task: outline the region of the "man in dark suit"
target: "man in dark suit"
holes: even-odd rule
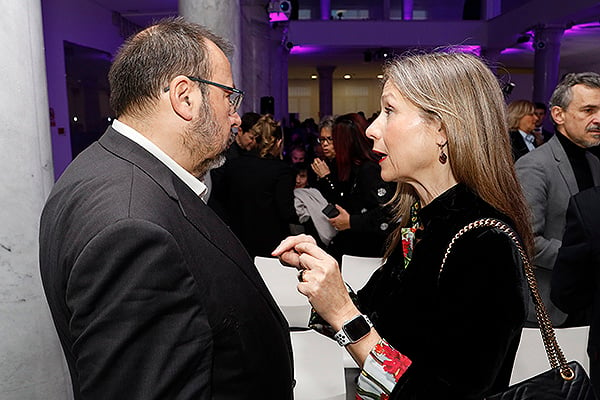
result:
[[[571,198],[566,215],[566,229],[554,268],[551,295],[552,300],[564,313],[583,313],[591,309],[591,315],[590,332],[588,342],[588,354],[590,358],[590,376],[598,394],[600,387],[600,187],[594,187],[576,194]]]
[[[81,153],[55,185],[42,214],[40,233],[40,263],[43,285],[71,375],[75,399],[291,399],[293,391],[292,355],[287,323],[239,241],[199,197],[206,188],[198,178],[220,163],[231,138],[231,128],[241,123],[237,110],[243,92],[234,88],[228,56],[231,48],[225,41],[201,27],[178,18],[163,21],[135,35],[123,45],[110,70],[111,104],[118,117],[100,140]]]
[[[544,123],[547,116],[547,107],[544,103],[540,102],[535,102],[535,110],[534,112],[538,119],[536,123],[536,126],[533,132],[535,136],[536,140],[536,147],[548,141],[554,134],[553,132],[548,130],[544,128]]]
[[[578,315],[567,315],[557,308],[550,300],[550,289],[552,272],[564,232],[566,211],[570,197],[578,192],[600,184],[600,162],[596,156],[590,153],[589,149],[600,144],[600,75],[590,72],[569,74],[558,84],[551,98],[551,114],[557,132],[548,142],[519,158],[515,164],[516,172],[531,210],[535,245],[535,254],[532,261],[541,295],[555,326],[576,326],[583,322]],[[530,305],[527,321],[532,324],[537,323],[533,306]]]

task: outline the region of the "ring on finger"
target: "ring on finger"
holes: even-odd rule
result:
[[[304,278],[304,274],[305,270],[303,269],[301,269],[298,274],[297,277],[299,282],[305,282]]]

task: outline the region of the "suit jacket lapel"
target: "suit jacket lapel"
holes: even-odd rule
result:
[[[550,139],[547,144],[550,145],[551,150],[557,162],[557,165],[562,177],[566,184],[571,195],[575,194],[579,191],[576,179],[574,173],[573,169],[569,161],[566,153],[559,140],[556,135]]]
[[[182,181],[163,163],[139,145],[109,127],[99,141],[100,144],[113,154],[134,164],[151,177],[173,200],[177,201],[184,216],[192,225],[227,257],[233,261],[259,290],[283,323],[287,325],[285,318],[276,304],[246,251],[237,238],[211,209]]]
[[[218,216],[183,182],[177,177],[173,175],[173,184],[178,195],[179,203],[182,211],[186,219],[195,226],[198,231],[203,235],[216,247],[222,252],[223,256],[231,259],[258,289],[275,313],[279,317],[283,324],[288,324],[280,309],[275,302],[249,255],[241,243],[238,239]]]

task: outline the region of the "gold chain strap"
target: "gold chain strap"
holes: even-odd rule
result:
[[[491,227],[499,230],[508,235],[515,245],[518,251],[523,263],[526,278],[534,304],[537,318],[546,352],[551,368],[555,368],[559,367],[562,378],[566,380],[570,380],[574,378],[574,371],[568,366],[567,361],[557,341],[552,323],[549,317],[538,290],[537,282],[532,267],[524,250],[514,230],[503,222],[495,219],[485,218],[473,222],[465,226],[457,232],[450,242],[443,258],[438,276],[438,283],[447,259],[456,241],[464,234],[474,229],[485,227]]]

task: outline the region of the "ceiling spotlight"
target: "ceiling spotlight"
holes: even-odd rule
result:
[[[316,74],[312,74],[310,78],[313,80],[316,80],[317,79],[317,75]]]
[[[350,79],[351,79],[351,75],[350,74],[346,74],[342,77],[347,80]]]
[[[383,79],[383,75],[382,74],[378,74],[377,77],[379,79]]]

